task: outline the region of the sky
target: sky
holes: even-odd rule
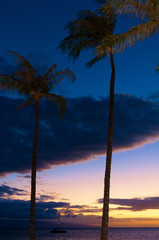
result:
[[[76,75],[76,79],[73,84],[66,79],[55,91],[68,99],[68,109],[64,118],[60,120],[58,109],[53,105],[40,101],[39,124],[38,163],[36,213],[37,225],[51,227],[56,220],[58,211],[62,212],[62,220],[66,226],[94,226],[99,227],[101,223],[106,144],[108,127],[108,103],[109,83],[111,71],[108,57],[99,62],[89,69],[84,66],[94,55],[93,50],[84,51],[75,62],[57,49],[61,40],[67,36],[66,24],[76,18],[78,12],[85,9],[94,10],[100,6],[91,0],[80,1],[22,0],[6,0],[1,3],[0,14],[0,27],[1,31],[0,46],[0,70],[1,74],[14,72],[15,64],[13,57],[6,51],[14,51],[22,55],[30,61],[38,72],[42,74],[56,62],[58,70],[69,67]],[[159,36],[156,35],[127,49],[121,54],[114,56],[116,69],[114,138],[111,179],[110,214],[109,227],[159,227],[159,194],[158,190],[159,172],[159,163],[158,159],[159,151],[159,106],[158,102],[159,76],[155,69],[159,61],[157,46]],[[20,226],[27,226],[29,217],[30,181],[31,162],[34,127],[34,110],[32,105],[17,111],[16,109],[24,100],[22,96],[0,91],[0,97],[1,125],[0,132],[0,218],[1,226],[8,227],[11,222],[13,227]],[[125,32],[131,26],[137,24],[136,20],[118,17],[115,32]]]

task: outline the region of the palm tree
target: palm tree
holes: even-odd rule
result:
[[[115,46],[114,51],[118,52],[124,50],[128,45],[128,47],[140,40],[142,41],[146,38],[148,38],[159,32],[159,1],[157,0],[111,0],[111,4],[112,6],[115,10],[117,14],[121,15],[125,15],[131,17],[139,18],[142,22],[136,26],[131,27],[128,31],[122,34],[114,34],[116,35],[110,37],[110,39],[107,38],[103,39],[102,43],[98,46],[98,48],[96,52],[100,55],[105,54],[106,51],[107,53],[107,44],[110,42]],[[108,10],[107,0],[99,0],[103,3],[105,3],[100,9],[103,14]]]
[[[92,48],[96,51],[101,44],[104,39],[108,40],[115,36],[113,35],[116,22],[114,9],[107,0],[107,11],[101,13],[100,11],[94,12],[86,10],[79,12],[77,20],[72,21],[66,26],[69,31],[69,35],[60,42],[59,48],[64,52],[68,52],[70,56],[76,59],[79,55],[82,50]],[[101,236],[101,240],[108,240],[108,231],[109,209],[110,182],[111,166],[112,151],[113,139],[113,132],[114,110],[114,95],[115,73],[115,66],[113,57],[114,45],[112,41],[108,41],[106,47],[105,46],[106,51],[101,53],[95,54],[95,57],[86,64],[87,67],[91,67],[95,63],[100,60],[104,59],[107,55],[110,56],[110,60],[112,72],[111,71],[110,90],[109,117],[108,136],[107,144],[106,167],[104,185],[104,195],[103,212],[102,221]],[[120,44],[120,42],[116,41],[116,43]]]
[[[16,92],[21,95],[22,93],[25,97],[29,97],[22,105],[17,108],[18,109],[22,108],[31,103],[34,103],[35,109],[35,123],[34,136],[32,156],[32,163],[31,186],[31,192],[30,215],[30,240],[35,240],[35,209],[36,187],[36,167],[37,157],[38,135],[39,110],[39,103],[42,98],[50,102],[57,104],[60,109],[60,117],[63,117],[66,111],[66,99],[59,95],[49,92],[54,89],[58,83],[62,81],[65,77],[69,78],[73,81],[75,80],[75,76],[68,68],[63,71],[56,71],[56,63],[46,72],[44,76],[37,75],[35,70],[31,64],[23,57],[17,53],[11,52],[16,58],[18,67],[19,70],[14,73],[13,76],[5,75],[0,75],[0,87],[5,90],[10,90]]]

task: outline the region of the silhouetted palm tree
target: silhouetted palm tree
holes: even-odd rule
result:
[[[100,11],[94,12],[86,10],[79,12],[77,20],[72,21],[66,26],[69,31],[69,35],[64,39],[60,42],[59,48],[63,50],[63,52],[68,52],[70,56],[76,59],[79,55],[82,50],[92,48],[96,51],[103,41],[104,39],[108,40],[115,36],[113,35],[114,30],[116,21],[115,16],[115,12],[108,0],[107,3],[107,11],[101,13]],[[115,68],[113,56],[114,47],[114,43],[110,40],[105,47],[105,52],[98,53],[93,59],[86,64],[86,66],[91,67],[93,64],[109,55],[110,56],[110,60],[112,72],[111,71],[110,90],[109,118],[109,121],[107,147],[106,168],[104,186],[104,195],[103,214],[102,221],[101,240],[108,240],[108,231],[109,209],[110,182],[111,166],[112,151],[113,137],[113,132],[114,110],[114,95],[115,73]],[[120,42],[116,41],[116,43],[120,44]]]
[[[64,116],[66,109],[66,99],[59,95],[49,92],[54,89],[58,83],[62,81],[66,77],[72,79],[74,82],[75,76],[68,68],[63,71],[56,71],[56,63],[46,72],[44,76],[37,75],[35,70],[31,64],[23,57],[17,53],[11,52],[17,59],[18,70],[12,76],[6,75],[0,75],[0,85],[2,89],[9,90],[16,92],[21,95],[22,93],[25,97],[29,97],[22,105],[17,108],[18,109],[22,108],[31,103],[34,103],[35,109],[35,121],[34,138],[32,156],[32,163],[31,186],[31,193],[30,216],[30,240],[35,240],[35,209],[36,187],[36,168],[37,156],[38,134],[39,109],[39,101],[43,98],[48,101],[57,104],[60,109],[60,117]]]

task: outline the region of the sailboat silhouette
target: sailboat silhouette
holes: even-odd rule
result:
[[[54,229],[49,232],[51,233],[66,233],[66,230],[62,230],[61,227],[60,216],[60,212],[58,215],[58,219],[57,228],[54,228]]]

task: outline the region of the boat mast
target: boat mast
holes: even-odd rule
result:
[[[60,221],[60,212],[58,215],[58,229],[60,229],[60,224],[61,226]]]

